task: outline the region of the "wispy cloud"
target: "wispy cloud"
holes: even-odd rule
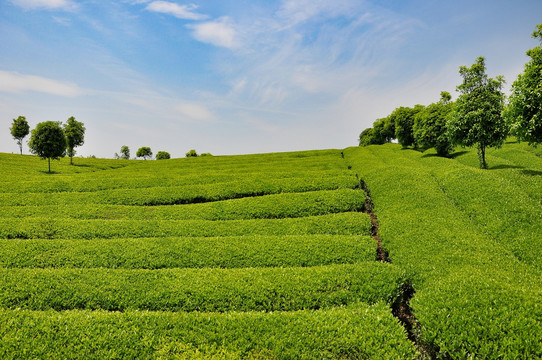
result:
[[[71,11],[77,9],[77,4],[69,0],[10,0],[13,4],[22,8],[26,10],[38,9],[55,10],[60,10]]]
[[[228,17],[223,17],[218,20],[200,23],[192,25],[187,25],[188,28],[193,30],[192,34],[195,39],[202,42],[211,44],[216,46],[228,48],[232,49],[240,46],[240,40],[239,42],[238,34],[233,25]]]
[[[180,19],[191,20],[202,20],[207,18],[208,16],[193,11],[198,7],[194,5],[178,5],[180,4],[164,1],[154,1],[147,5],[146,10],[162,13],[168,14],[176,17]]]
[[[175,110],[182,115],[192,120],[210,121],[215,119],[215,115],[205,107],[201,105],[193,103],[181,103],[175,107]]]
[[[64,82],[42,77],[31,75],[20,74],[16,72],[0,71],[0,92],[19,93],[27,91],[32,91],[61,96],[66,97],[75,97],[81,95],[83,92],[76,84]]]

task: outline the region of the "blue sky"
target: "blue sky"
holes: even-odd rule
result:
[[[528,59],[524,52],[538,44],[529,36],[537,23],[542,23],[542,1],[433,1],[293,0],[271,1],[254,0],[220,1],[215,0],[167,1],[130,0],[5,0],[0,2],[0,152],[18,152],[18,146],[8,133],[12,119],[24,114],[32,127],[45,120],[66,121],[71,115],[86,124],[86,144],[77,149],[78,154],[111,158],[124,145],[129,145],[133,155],[141,145],[170,152],[173,157],[181,157],[190,149],[217,155],[334,148],[356,145],[359,133],[377,118],[386,116],[396,107],[430,103],[438,100],[440,91],[447,90],[456,98],[455,88],[460,82],[458,66],[472,64],[478,56],[485,56],[489,76],[504,75],[508,89]]]

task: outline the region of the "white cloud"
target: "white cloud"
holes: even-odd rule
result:
[[[21,7],[27,10],[34,9],[42,9],[57,10],[55,9],[64,10],[68,10],[66,11],[74,10],[78,5],[69,0],[10,0],[15,5]]]
[[[16,72],[0,71],[0,92],[18,93],[26,91],[33,91],[67,97],[75,97],[82,94],[82,90],[76,85],[72,83],[68,83],[42,77],[31,75],[20,74]]]
[[[181,103],[174,108],[181,114],[193,120],[197,120],[210,121],[215,119],[215,115],[210,111],[206,108],[200,105],[192,103]]]
[[[200,14],[193,11],[197,8],[195,5],[181,5],[165,1],[154,1],[147,5],[146,9],[151,11],[168,14],[176,17],[180,19],[193,20],[200,20],[208,18],[206,15]]]
[[[238,34],[227,17],[222,17],[216,21],[212,21],[186,26],[193,30],[192,34],[195,39],[202,42],[211,44],[216,46],[229,48],[231,49],[240,46],[238,36]]]

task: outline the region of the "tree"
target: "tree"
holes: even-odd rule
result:
[[[74,148],[80,146],[84,144],[84,140],[85,128],[83,123],[76,121],[73,116],[68,119],[66,124],[64,126],[64,132],[66,137],[67,147],[67,154],[70,158],[70,165],[73,165],[73,157],[75,154]]]
[[[152,156],[152,152],[150,147],[143,147],[139,148],[136,154],[137,157],[142,157],[146,160],[151,158]]]
[[[58,159],[65,156],[66,150],[66,139],[60,122],[47,121],[37,124],[36,128],[32,130],[30,139],[28,144],[31,152],[37,155],[43,159],[48,159],[49,173],[51,172],[51,168],[50,163],[51,159]]]
[[[415,115],[413,130],[415,141],[423,150],[434,148],[439,156],[448,156],[453,147],[448,137],[446,125],[447,118],[453,108],[453,104],[451,101],[451,95],[447,92],[443,91],[439,102],[430,104],[421,111]]]
[[[120,150],[121,155],[120,156],[121,159],[126,159],[126,160],[130,159],[130,151],[128,146],[124,145],[123,145]]]
[[[20,153],[22,156],[22,144],[24,137],[26,137],[29,133],[29,125],[24,116],[20,116],[16,119],[13,119],[13,122],[11,128],[10,127],[12,137],[16,140],[20,148]]]
[[[158,153],[156,155],[156,160],[159,160],[170,159],[171,157],[169,153],[165,151],[158,151]]]
[[[186,155],[186,157],[197,157],[198,155],[196,151],[197,150],[192,149],[184,155]]]
[[[517,79],[512,86],[512,92],[509,99],[509,104],[506,109],[505,114],[513,134],[520,140],[526,140],[532,145],[536,145],[542,143],[542,47],[538,46],[527,51],[527,55],[532,59],[525,65],[523,73],[518,75]],[[538,24],[536,30],[532,33],[532,37],[539,40],[542,44],[542,24]]]
[[[457,91],[461,93],[447,122],[448,135],[452,144],[464,146],[477,146],[480,168],[487,169],[485,153],[487,147],[500,147],[504,142],[508,134],[508,127],[502,115],[504,104],[504,95],[502,91],[504,80],[502,76],[498,76],[494,79],[487,76],[484,57],[478,57],[472,67],[461,66],[459,71],[463,79],[462,85],[457,86]]]
[[[367,129],[363,130],[359,137],[359,146],[366,146],[374,144],[375,139],[374,138],[374,129],[372,128],[365,128]]]
[[[390,116],[391,121],[394,121],[395,125],[395,136],[400,144],[404,147],[411,146],[417,147],[414,136],[413,132],[414,118],[417,113],[424,109],[424,105],[417,105],[413,108],[405,107],[400,107],[395,109]]]

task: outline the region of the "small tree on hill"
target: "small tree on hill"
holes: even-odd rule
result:
[[[70,158],[70,165],[73,165],[73,157],[75,154],[74,148],[80,146],[84,144],[84,140],[85,128],[83,123],[75,120],[73,116],[67,120],[67,122],[64,126],[64,132],[66,137],[67,147],[67,154]]]
[[[456,88],[461,94],[457,100],[447,123],[448,134],[452,144],[464,146],[477,146],[480,168],[487,169],[485,153],[487,147],[500,147],[504,142],[508,134],[508,127],[502,115],[504,104],[504,95],[501,90],[504,80],[502,76],[498,76],[494,79],[487,76],[484,57],[478,57],[476,61],[470,68],[461,65],[459,72],[463,78],[463,83]]]
[[[197,150],[192,149],[185,154],[187,158],[188,157],[197,157],[198,155],[196,151]]]
[[[30,139],[28,144],[32,153],[36,154],[43,159],[48,159],[48,171],[51,172],[51,168],[50,163],[51,159],[58,159],[61,157],[65,156],[66,150],[66,139],[60,122],[47,121],[37,124],[36,128],[32,130]]]
[[[152,156],[152,152],[150,147],[143,147],[139,148],[136,154],[137,157],[142,157],[146,160],[151,158]]]
[[[169,153],[165,151],[158,151],[156,155],[156,160],[159,160],[170,159],[171,157]]]
[[[366,146],[374,144],[374,129],[372,128],[368,128],[364,130],[363,130],[359,137],[359,146]]]
[[[434,148],[439,156],[448,156],[453,147],[448,137],[446,126],[447,118],[453,108],[453,104],[451,101],[451,95],[447,92],[443,91],[439,102],[431,104],[415,115],[413,130],[416,143],[424,150]]]
[[[12,137],[16,140],[20,148],[20,153],[22,156],[22,144],[24,137],[26,137],[29,133],[29,125],[24,116],[20,116],[16,119],[13,119],[13,121],[12,125],[10,129]]]
[[[513,130],[513,134],[520,140],[525,140],[532,144],[536,145],[542,143],[542,46],[538,46],[527,51],[527,55],[532,59],[525,66],[524,71],[512,85],[512,93],[509,99],[509,105],[505,111],[505,115],[509,122]],[[537,39],[542,42],[542,24],[538,24],[536,30],[532,33],[532,37]]]
[[[391,142],[395,137],[395,123],[391,120],[389,116],[388,117],[377,119],[373,124],[373,144],[382,144]]]
[[[123,145],[120,150],[120,158],[122,159],[126,159],[126,160],[130,159],[130,151],[128,146],[124,145]]]

